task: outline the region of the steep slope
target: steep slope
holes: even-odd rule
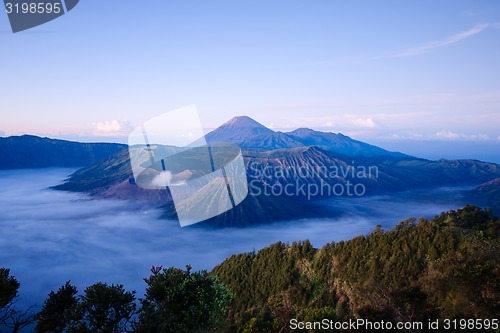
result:
[[[408,155],[397,152],[391,152],[381,148],[359,141],[351,139],[351,138],[340,133],[339,134],[315,131],[307,128],[300,128],[293,131],[285,133],[288,136],[306,146],[315,146],[322,149],[347,155],[355,156],[359,156],[359,155],[371,157],[376,156],[390,156],[403,157]]]
[[[442,213],[431,220],[410,218],[401,222],[388,232],[377,227],[370,235],[361,235],[351,240],[329,243],[316,250],[308,240],[286,244],[279,242],[257,251],[233,255],[214,268],[212,272],[236,294],[230,306],[227,331],[244,328],[250,331],[285,332],[293,319],[303,322],[320,320],[326,318],[336,322],[347,321],[358,316],[370,321],[415,322],[458,317],[477,318],[496,317],[500,309],[499,303],[500,243],[500,219],[494,217],[487,211],[468,205],[461,209]],[[367,327],[361,327],[355,332],[373,332]],[[328,332],[338,332],[343,330],[324,329]]]
[[[64,183],[53,187],[55,189],[65,191],[84,192],[96,197],[134,200],[147,202],[153,206],[159,206],[171,203],[171,199],[167,190],[148,190],[138,187],[135,183],[132,173],[128,150],[124,150],[101,162],[86,168],[81,169],[72,174]]]
[[[247,116],[239,116],[231,119],[213,131],[206,135],[207,141],[218,141],[222,142],[226,141],[235,142],[242,142],[252,137],[259,136],[264,136],[271,135],[275,132]]]
[[[500,214],[500,177],[490,181],[482,184],[475,189],[472,194],[477,199],[477,203],[487,207],[491,207],[495,213]]]
[[[168,190],[148,190],[140,188],[135,184],[130,165],[128,151],[122,151],[110,158],[95,165],[76,171],[62,184],[55,186],[54,189],[66,191],[83,192],[99,198],[110,198],[142,201],[153,207],[164,207],[164,218],[176,218],[176,214],[170,194]],[[257,195],[259,196],[248,195],[246,199],[234,209],[207,221],[203,225],[222,227],[227,226],[242,226],[308,216],[320,216],[327,213],[331,215],[333,211],[319,213],[312,202],[305,202],[297,197],[275,196]],[[190,205],[194,207],[202,201],[193,199],[180,204],[183,205]],[[266,186],[258,181],[253,184],[253,190]],[[196,209],[203,209],[203,207],[196,207]]]
[[[318,186],[325,184],[332,186],[339,184],[346,186],[347,182],[353,184],[362,184],[367,190],[366,194],[380,194],[386,192],[394,192],[422,188],[476,184],[490,180],[500,175],[500,165],[472,160],[445,160],[433,161],[408,157],[400,158],[383,156],[373,157],[355,157],[334,153],[314,147],[301,147],[292,149],[283,149],[271,151],[246,151],[248,176],[250,180],[259,179],[271,186],[277,184],[295,186],[314,184]]]
[[[112,143],[82,143],[69,141],[44,138],[28,135],[0,138],[0,165],[0,169],[33,168],[58,167],[79,167],[91,165],[103,160],[127,148],[127,145]]]
[[[500,178],[495,178],[497,179],[492,180],[481,185],[476,188],[477,193],[483,193],[491,195],[500,196]]]
[[[327,210],[323,207],[319,207],[312,202],[296,196],[260,195],[249,194],[238,206],[203,222],[202,227],[233,227],[237,226],[242,227],[270,222],[309,217],[307,218],[315,217],[334,216],[340,213],[331,208]],[[175,209],[172,204],[165,207],[166,211],[163,217],[172,218],[176,218],[176,209],[188,211],[190,216],[201,216],[212,210],[214,206],[224,205],[225,203],[209,199],[221,198],[218,193],[209,193],[222,188],[220,187],[208,187],[209,191],[201,191],[193,196],[181,202],[176,204]],[[258,187],[262,192],[262,184],[254,185],[253,191]]]
[[[275,132],[247,116],[240,116],[233,118],[213,131],[207,134],[205,138],[207,142],[229,142],[237,144],[242,148],[253,148],[270,149],[287,148],[303,146],[303,144],[295,140],[280,132]]]
[[[378,156],[386,156],[403,157],[408,156],[401,153],[388,151],[378,147],[354,140],[347,136],[340,134],[320,132],[305,128],[301,128],[291,132],[285,133],[273,131],[249,117],[245,116],[239,116],[232,119],[206,135],[207,142],[229,142],[237,144],[242,148],[258,148],[267,150],[271,150],[285,148],[293,148],[309,146],[315,146],[325,150],[346,155],[355,156],[365,156],[369,157]]]

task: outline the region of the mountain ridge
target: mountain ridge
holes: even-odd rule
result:
[[[328,192],[320,193],[308,197],[309,193],[301,193],[301,188],[332,188],[344,189],[350,185],[361,184],[367,191],[362,195],[387,194],[417,189],[434,188],[444,186],[475,186],[500,177],[500,165],[470,160],[449,160],[432,161],[408,157],[404,158],[388,157],[354,157],[326,151],[316,147],[285,148],[267,151],[256,149],[242,150],[249,187],[249,195],[242,203],[226,213],[206,221],[205,225],[218,227],[235,226],[242,226],[294,218],[330,216],[341,213],[333,209],[318,208],[314,201],[309,199],[333,196],[348,196],[347,193]],[[135,185],[128,154],[122,152],[100,163],[77,171],[64,183],[54,187],[59,190],[84,192],[100,198],[109,198],[139,200],[156,207],[164,207],[164,218],[175,218],[175,210],[168,190],[144,190]],[[273,188],[278,190],[287,188],[292,195],[273,194]],[[375,168],[372,172],[369,167]]]
[[[409,156],[402,153],[388,151],[382,148],[353,139],[340,133],[322,132],[303,127],[289,132],[274,131],[266,127],[260,123],[247,116],[238,116],[231,119],[219,127],[208,133],[205,137],[207,142],[229,142],[237,144],[242,148],[257,148],[271,150],[286,148],[292,148],[308,146],[316,146],[323,149],[347,155],[360,156],[394,156],[398,157]]]
[[[125,144],[109,143],[85,143],[56,139],[47,138],[31,135],[23,135],[21,136],[12,136],[4,138],[0,138],[0,154],[3,158],[0,161],[0,169],[42,168],[51,167],[85,167],[99,162],[127,148]]]
[[[500,177],[495,179],[488,181],[480,185],[474,189],[472,193],[477,199],[476,204],[480,204],[484,206],[491,207],[495,212],[500,212]]]
[[[250,195],[237,207],[208,221],[207,225],[221,226],[236,225],[240,226],[299,217],[332,216],[333,210],[319,211],[311,199],[315,197],[348,196],[348,193],[326,192],[312,195],[303,192],[303,188],[331,188],[343,189],[356,184],[363,187],[363,195],[391,193],[444,186],[477,186],[500,177],[500,165],[472,160],[444,160],[432,161],[402,154],[388,152],[378,147],[354,140],[342,134],[325,133],[303,128],[287,133],[275,132],[250,118],[245,116],[233,118],[207,135],[207,142],[230,141],[240,144],[247,173]],[[163,208],[167,219],[176,216],[169,190],[148,190],[137,187],[132,174],[128,152],[125,145],[113,144],[87,144],[32,137],[22,139],[28,142],[43,142],[43,146],[29,147],[4,144],[8,139],[0,140],[0,152],[20,155],[22,161],[47,151],[49,156],[36,165],[53,163],[60,167],[65,158],[76,164],[75,154],[80,158],[79,163],[88,165],[72,174],[64,183],[54,187],[54,189],[89,193],[95,197],[140,200],[151,206]],[[272,189],[287,189],[295,195],[272,194]],[[488,197],[491,191],[483,191],[483,197]],[[494,182],[487,187],[497,186],[499,182]],[[307,174],[296,174],[303,170]],[[478,193],[469,193],[472,197]],[[191,206],[197,203],[189,202]]]

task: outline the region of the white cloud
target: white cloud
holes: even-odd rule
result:
[[[375,128],[377,125],[373,119],[371,118],[367,118],[358,117],[354,118],[348,118],[346,119],[347,123],[348,123],[353,126],[365,128]]]
[[[5,132],[0,130],[0,137],[2,137],[6,135],[6,133]]]
[[[162,171],[151,180],[151,185],[159,187],[164,187],[169,185],[172,179],[172,175],[170,171]]]
[[[110,121],[98,122],[94,124],[94,135],[101,136],[114,136],[127,135],[133,128],[129,121],[113,120]]]
[[[482,23],[484,24],[479,24],[470,29],[466,31],[460,32],[454,35],[448,37],[442,40],[430,42],[422,46],[406,50],[396,55],[396,56],[401,57],[406,57],[415,56],[429,51],[437,48],[456,43],[467,38],[475,35],[483,31],[489,27],[497,28],[497,23],[492,24]]]
[[[456,133],[454,133],[450,131],[440,131],[435,134],[435,135],[437,138],[444,139],[456,139],[460,138],[460,135]]]
[[[443,139],[451,139],[449,140],[460,139],[465,140],[480,141],[491,140],[491,137],[486,134],[481,133],[477,134],[460,134],[449,131],[442,130],[434,134],[434,138]]]

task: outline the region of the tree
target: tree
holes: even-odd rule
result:
[[[65,285],[59,288],[57,292],[51,292],[42,309],[35,317],[38,321],[34,332],[41,333],[61,333],[65,332],[74,333],[96,332],[101,333],[117,333],[126,332],[130,327],[130,322],[135,313],[136,306],[134,292],[126,292],[122,285],[108,285],[104,283],[97,283],[85,289],[84,295],[80,297],[76,296],[78,292],[76,287],[72,286],[68,280]]]
[[[33,323],[34,317],[31,311],[31,307],[25,310],[17,310],[14,305],[14,301],[18,295],[18,290],[21,284],[12,276],[10,276],[10,270],[6,268],[0,268],[0,327],[4,326],[12,329],[12,333],[16,333],[23,328]]]
[[[500,259],[498,255],[500,251],[500,245],[498,240],[487,240],[475,237],[467,237],[457,251],[451,252],[431,264],[423,280],[423,288],[439,306],[442,318],[485,318],[497,316],[500,311],[499,297],[500,293]]]
[[[47,299],[45,300],[44,305],[40,312],[35,316],[38,321],[34,332],[41,333],[62,333],[74,323],[78,319],[77,312],[78,299],[76,296],[77,292],[77,288],[71,285],[68,280],[65,285],[59,288],[57,292],[51,291]]]
[[[0,309],[3,309],[9,305],[14,299],[18,295],[18,291],[20,284],[14,277],[10,276],[10,270],[6,268],[0,268]]]
[[[142,305],[139,317],[139,324],[136,331],[141,333],[146,332],[164,333],[173,332],[221,332],[224,328],[227,308],[233,296],[227,287],[220,283],[217,277],[209,275],[207,271],[191,272],[191,267],[186,265],[186,271],[172,267],[166,269],[152,266],[152,275],[148,278],[144,279],[148,286],[146,290],[145,299],[140,300]]]
[[[104,333],[116,333],[127,332],[130,327],[131,320],[135,313],[136,308],[135,299],[135,291],[131,292],[124,291],[123,285],[112,285],[110,286],[105,283],[98,283],[86,288],[78,308],[82,319],[82,323],[78,329],[85,332],[85,325],[89,332]]]

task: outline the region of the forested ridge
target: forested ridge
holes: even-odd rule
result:
[[[286,244],[279,242],[257,252],[234,255],[215,268],[212,272],[236,294],[231,304],[228,319],[228,332],[289,332],[288,323],[293,318],[305,321],[313,321],[328,318],[341,321],[356,318],[392,321],[421,321],[438,318],[498,318],[500,311],[500,220],[493,217],[490,211],[467,205],[462,209],[446,212],[432,219],[409,219],[401,222],[388,232],[378,227],[366,236],[360,236],[350,240],[330,243],[319,249],[313,248],[309,241]]]
[[[49,294],[40,310],[18,309],[15,302],[20,285],[8,268],[0,268],[0,332],[15,332],[19,329],[32,327],[36,332],[291,332],[290,319],[313,322],[328,319],[339,321],[361,318],[373,321],[411,322],[441,319],[496,319],[500,313],[500,219],[492,216],[492,211],[466,205],[463,209],[443,213],[432,219],[409,219],[401,222],[389,231],[384,231],[378,226],[368,234],[346,241],[332,242],[316,250],[307,240],[290,244],[279,242],[255,252],[233,255],[209,272],[192,272],[189,266],[185,269],[152,267],[150,277],[143,279],[147,285],[146,294],[137,300],[134,291],[126,291],[123,286],[98,283],[88,287],[81,293],[69,282]]]

